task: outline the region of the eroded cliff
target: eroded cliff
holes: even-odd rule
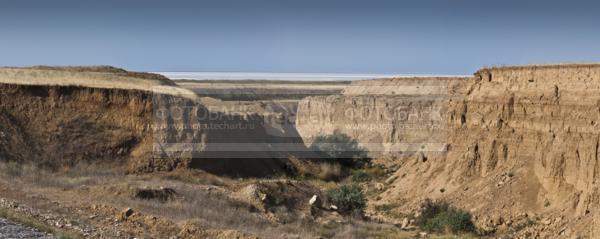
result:
[[[420,97],[429,95],[418,86],[431,85],[430,80],[424,79],[391,87],[380,87],[391,84],[384,81],[365,82],[369,87],[346,90],[356,94],[333,97],[308,98],[299,105],[299,123],[317,114],[325,124],[299,124],[299,132],[309,140],[316,134],[329,134],[337,130],[364,142],[380,142],[379,148],[391,142],[444,142],[446,148],[438,151],[419,147],[414,155],[400,153],[399,168],[387,181],[386,190],[372,203],[379,206],[393,205],[398,214],[414,213],[424,198],[442,199],[470,211],[482,233],[508,233],[511,237],[530,238],[570,238],[577,236],[592,238],[599,236],[598,211],[600,196],[598,189],[600,148],[600,65],[552,65],[485,68],[477,72],[474,77],[454,81],[445,99],[447,110],[443,121],[445,133],[422,131],[427,138],[398,134],[395,128],[374,131],[370,129],[347,130],[345,124],[375,124],[400,126],[406,122],[393,117],[389,120],[374,118],[345,119],[340,112],[358,110],[374,112],[390,111],[396,109],[392,92],[406,91]],[[361,90],[371,89],[370,94],[361,94]],[[372,145],[368,149],[381,150]],[[424,125],[431,123],[423,120]]]
[[[316,136],[338,133],[347,135],[358,140],[359,144],[366,149],[375,157],[400,157],[408,152],[423,151],[445,151],[447,132],[446,117],[450,96],[460,89],[459,85],[468,78],[434,77],[419,77],[356,81],[344,89],[341,95],[307,97],[299,103],[297,118],[297,128],[306,143],[310,144]]]
[[[55,168],[71,166],[81,162],[99,164],[122,165],[130,172],[149,172],[174,169],[180,167],[193,167],[220,174],[255,176],[268,175],[286,170],[284,159],[295,153],[304,153],[305,148],[293,128],[275,121],[269,113],[256,104],[241,105],[208,98],[199,98],[193,92],[177,87],[167,79],[156,75],[126,72],[112,68],[39,68],[0,68],[0,134],[0,154],[2,160],[28,162]]]

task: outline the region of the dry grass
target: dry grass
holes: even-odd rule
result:
[[[233,198],[230,193],[246,185],[260,181],[256,179],[248,179],[240,180],[224,179],[198,171],[179,171],[146,175],[128,175],[110,168],[100,168],[88,165],[81,165],[68,169],[49,171],[30,165],[21,165],[14,163],[0,163],[0,175],[15,181],[31,190],[38,187],[43,189],[37,192],[50,191],[69,191],[75,193],[79,187],[85,187],[90,189],[83,198],[92,198],[97,203],[107,204],[117,208],[133,208],[137,211],[169,220],[179,224],[191,222],[204,228],[228,230],[235,230],[266,238],[414,238],[416,232],[405,232],[393,226],[359,219],[346,218],[343,222],[330,221],[326,223],[318,223],[309,217],[305,218],[285,207],[278,207],[271,212],[278,218],[286,218],[282,221],[273,221],[263,212],[248,202]],[[177,197],[166,201],[137,199],[121,190],[132,190],[149,187],[155,188],[163,186],[176,190]],[[323,189],[335,187],[336,182],[314,178],[305,180]],[[316,164],[317,169],[327,174],[338,174],[339,167]],[[59,235],[56,229],[25,221],[22,223]]]
[[[295,217],[293,212],[284,207],[279,207],[272,212],[279,218],[289,216],[285,220],[276,222],[267,219],[264,213],[250,204],[245,202],[236,200],[217,190],[198,189],[195,185],[191,185],[181,182],[161,182],[172,187],[182,199],[169,201],[162,203],[157,200],[137,200],[133,198],[121,197],[112,197],[103,198],[103,201],[109,202],[121,208],[130,207],[143,212],[183,223],[190,221],[202,227],[226,230],[231,229],[259,236],[261,238],[313,238],[317,237],[330,238],[366,238],[360,235],[395,234],[400,230],[392,226],[358,220],[341,223],[332,222],[325,225],[320,224],[309,218]],[[148,185],[160,185],[160,181],[148,181]],[[374,238],[390,238],[388,237],[370,237]],[[347,237],[352,234],[356,236]]]
[[[10,181],[19,181],[23,183],[30,184],[45,188],[58,188],[62,190],[74,189],[84,185],[93,185],[104,184],[118,180],[118,175],[125,175],[122,171],[111,169],[104,169],[84,164],[80,164],[69,169],[54,170],[44,169],[32,164],[24,164],[13,162],[6,163],[0,163],[0,171],[2,174],[10,176]]]
[[[118,75],[154,80],[158,81],[162,85],[175,85],[175,83],[166,77],[162,75],[153,73],[139,72],[134,72],[128,71],[124,69],[111,66],[106,66],[100,65],[98,66],[33,66],[25,69],[48,70],[64,71],[73,72],[89,72],[110,73]]]
[[[97,88],[118,89],[125,89],[149,91],[163,94],[176,95],[189,98],[196,98],[195,93],[177,86],[157,76],[150,76],[144,73],[134,73],[130,72],[122,73],[117,73],[109,71],[94,70],[88,71],[79,68],[71,67],[72,70],[59,68],[0,68],[0,83],[27,85],[48,85],[77,86]]]

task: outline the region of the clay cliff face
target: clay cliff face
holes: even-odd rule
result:
[[[448,118],[448,149],[446,155],[432,155],[428,161],[416,159],[408,160],[396,174],[397,178],[386,194],[387,202],[404,200],[415,202],[407,197],[423,197],[444,198],[473,211],[481,229],[491,231],[508,230],[511,221],[514,226],[527,220],[536,222],[535,230],[521,232],[517,235],[527,238],[534,236],[548,237],[581,235],[589,238],[595,225],[594,217],[600,196],[598,192],[599,148],[600,127],[597,122],[600,118],[600,65],[560,65],[548,66],[514,67],[483,69],[475,74],[475,78],[466,82],[461,95],[456,93],[450,102]]]
[[[132,173],[170,170],[180,167],[193,167],[220,174],[259,176],[281,172],[286,166],[283,160],[295,153],[306,153],[304,145],[293,128],[279,121],[266,110],[260,111],[260,106],[256,104],[243,105],[223,102],[208,98],[200,99],[187,90],[165,83],[165,79],[139,74],[107,71],[103,69],[92,71],[86,68],[66,69],[33,69],[12,68],[0,70],[0,131],[0,156],[2,160],[30,162],[51,167],[66,167],[82,162],[100,164],[123,165]]]
[[[573,201],[575,215],[581,215],[588,209],[590,200],[595,191],[592,186],[599,179],[595,177],[600,167],[598,160],[600,156],[599,147],[600,126],[597,122],[600,118],[600,66],[549,66],[547,67],[534,67],[483,69],[477,73],[478,81],[472,86],[472,90],[462,102],[458,102],[452,120],[454,132],[450,141],[454,148],[449,153],[449,158],[468,163],[467,173],[474,176],[485,177],[489,172],[502,167],[510,168],[514,164],[527,163],[543,190],[538,195],[538,203],[542,204],[541,199],[547,199],[551,202],[569,199]],[[565,194],[571,194],[570,198],[565,198]]]
[[[448,81],[445,102],[447,111],[444,115],[445,133],[421,131],[422,135],[399,134],[397,128],[406,123],[397,117],[385,120],[381,117],[353,119],[343,115],[343,111],[391,112],[408,99],[398,100],[392,93],[404,91],[416,98],[429,95],[421,86],[432,85],[431,80],[412,81],[392,80],[363,82],[367,87],[346,89],[343,96],[311,97],[299,103],[298,131],[308,141],[317,134],[328,134],[338,131],[349,135],[363,142],[380,142],[380,145],[368,145],[370,150],[381,150],[388,143],[422,142],[445,142],[445,149],[438,151],[419,147],[416,154],[400,154],[400,168],[388,181],[388,188],[373,205],[389,204],[398,206],[397,210],[404,213],[413,213],[424,198],[443,199],[472,212],[479,227],[483,232],[509,232],[514,228],[532,224],[530,228],[514,233],[513,237],[530,238],[535,237],[548,238],[580,236],[593,239],[599,235],[593,228],[600,228],[597,209],[600,199],[598,188],[600,167],[600,65],[552,65],[538,66],[488,68],[478,71],[473,78]],[[366,124],[397,125],[388,129],[348,130],[346,124]],[[319,116],[322,124],[307,124],[309,118]],[[394,87],[381,87],[395,82],[399,84]]]
[[[373,157],[397,157],[405,153],[422,150],[431,151],[441,151],[445,150],[447,136],[446,113],[450,94],[455,91],[459,83],[467,78],[398,78],[389,79],[357,81],[346,87],[341,95],[307,97],[299,103],[297,118],[297,128],[306,143],[310,144],[316,136],[338,133],[347,135],[358,140],[361,146],[368,150]]]
[[[33,161],[48,165],[58,166],[69,165],[84,161],[99,162],[117,162],[125,160],[129,154],[135,157],[143,157],[150,152],[151,140],[151,132],[147,125],[151,120],[152,107],[150,93],[132,90],[86,88],[71,86],[53,86],[0,84],[0,107],[2,126],[2,155],[4,160]]]

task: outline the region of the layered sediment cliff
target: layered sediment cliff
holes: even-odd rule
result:
[[[406,80],[398,79],[361,82],[367,87],[344,90],[344,96],[318,97],[307,98],[299,105],[298,130],[307,141],[316,134],[329,134],[336,131],[350,135],[360,142],[380,142],[379,147],[384,147],[388,143],[412,142],[416,143],[445,142],[445,150],[438,151],[419,147],[416,155],[400,155],[400,168],[388,181],[389,185],[375,205],[396,204],[400,213],[414,212],[424,198],[443,199],[453,204],[471,211],[478,226],[485,233],[497,231],[523,238],[570,238],[574,236],[593,238],[598,237],[600,193],[598,189],[600,166],[600,65],[557,65],[484,68],[477,72],[473,78],[450,80],[445,102],[444,133],[421,131],[420,137],[398,133],[398,128],[406,123],[399,117],[359,118],[350,118],[339,112],[347,111],[389,112],[398,109],[394,95],[403,90],[415,97],[430,96],[420,87],[431,85],[432,79]],[[346,124],[374,124],[397,126],[382,130],[362,129],[348,130]],[[305,124],[314,115],[319,115],[321,124]],[[368,145],[369,150],[381,150],[377,145]],[[528,228],[514,233],[515,228]],[[414,102],[405,98],[399,101]],[[425,126],[431,122],[421,121]]]
[[[281,158],[287,158],[291,154],[305,150],[301,141],[293,129],[272,120],[267,112],[259,112],[256,103],[242,106],[208,98],[199,98],[192,92],[175,86],[170,80],[156,75],[127,72],[113,68],[2,68],[0,72],[0,154],[1,160],[30,162],[51,167],[62,167],[84,162],[122,165],[127,167],[129,172],[150,172],[185,167],[201,168],[211,172],[236,175],[265,175],[284,170],[285,165]]]
[[[465,86],[464,94],[455,95],[449,105],[448,124],[448,149],[445,157],[434,157],[426,162],[415,160],[408,161],[396,174],[398,178],[387,193],[388,201],[407,200],[407,196],[445,198],[465,208],[472,209],[481,228],[490,231],[503,230],[532,221],[536,225],[515,235],[526,238],[538,236],[543,238],[570,237],[576,235],[592,237],[598,221],[594,220],[600,198],[598,187],[600,164],[599,140],[600,136],[600,65],[554,65],[492,68],[481,69]]]
[[[340,95],[307,97],[299,103],[297,118],[297,128],[306,143],[310,144],[316,136],[338,133],[347,135],[358,140],[361,146],[368,150],[372,156],[398,157],[404,153],[422,150],[431,151],[438,151],[445,150],[447,134],[446,118],[448,102],[453,94],[459,89],[459,85],[468,78],[458,78],[443,77],[439,78],[423,77],[421,78],[403,78],[372,80],[357,81],[346,87]]]

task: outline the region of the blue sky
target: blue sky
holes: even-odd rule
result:
[[[509,64],[576,62],[600,62],[600,4],[592,1],[502,1],[468,0],[442,1],[422,0],[408,1],[392,0],[388,1],[286,0],[152,1],[131,1],[5,0],[0,3],[0,65],[11,66],[44,65],[111,65],[139,71],[223,71],[290,72],[383,73],[421,74],[470,74],[482,66]]]

